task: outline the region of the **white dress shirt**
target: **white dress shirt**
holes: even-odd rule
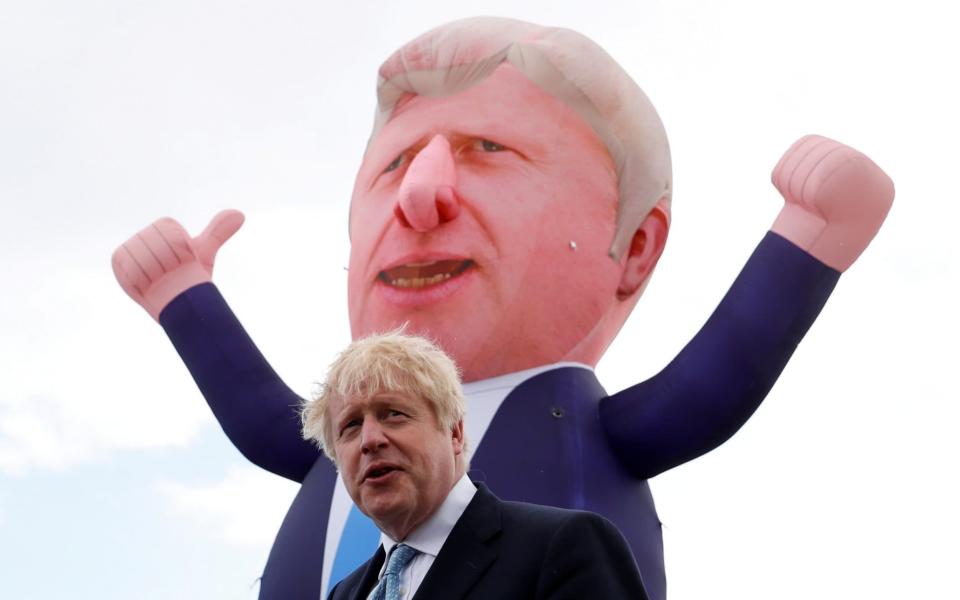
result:
[[[401,572],[399,579],[401,600],[411,600],[415,594],[453,528],[478,490],[467,476],[463,475],[457,482],[439,508],[427,521],[410,533],[402,543],[415,549],[419,552]],[[381,531],[381,541],[387,557],[379,573],[378,580],[383,577],[390,554],[394,547],[400,543]],[[367,599],[373,599],[372,590]]]

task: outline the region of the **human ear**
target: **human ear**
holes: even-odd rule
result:
[[[451,428],[453,447],[454,447],[455,455],[462,454],[464,447],[464,428],[463,419],[461,419]]]
[[[669,211],[665,200],[661,199],[648,214],[634,234],[625,257],[620,281],[617,290],[617,299],[626,300],[642,289],[657,263],[664,249],[669,229]]]

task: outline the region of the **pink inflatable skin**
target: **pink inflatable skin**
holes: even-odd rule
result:
[[[467,381],[565,359],[595,365],[625,320],[663,250],[669,224],[668,209],[660,202],[636,233],[630,251],[618,262],[597,259],[611,239],[616,187],[610,164],[601,159],[593,133],[568,109],[505,65],[487,81],[461,94],[441,99],[412,98],[378,136],[359,171],[350,220],[365,227],[353,227],[349,293],[354,336],[385,329],[409,319],[413,329],[434,335],[459,360]],[[836,141],[812,134],[795,142],[776,165],[771,179],[786,201],[771,229],[836,270],[843,272],[856,260],[877,232],[893,202],[892,180],[865,155]],[[129,239],[113,254],[113,270],[124,291],[155,319],[171,300],[192,286],[211,280],[216,251],[243,225],[243,215],[234,209],[219,212],[203,232],[193,239],[174,219],[161,218]],[[602,191],[603,201],[577,203],[591,184]],[[465,105],[494,97],[504,102],[479,102],[488,109],[461,117]],[[542,120],[516,119],[520,100],[519,96]],[[568,248],[561,261],[555,252],[536,252],[536,245]],[[428,277],[450,278],[424,290]],[[589,229],[570,229],[585,222],[606,225]],[[576,299],[577,311],[563,305],[566,297]],[[394,274],[394,286],[382,280],[381,272]],[[530,147],[514,139],[544,140]],[[556,315],[577,315],[558,324]],[[556,185],[560,173],[570,185]],[[474,263],[454,276],[468,259]],[[566,210],[550,209],[561,202]],[[503,355],[503,348],[520,349]]]
[[[169,218],[161,218],[129,239],[115,251],[112,257],[113,271],[123,290],[149,313],[152,318],[159,321],[159,315],[169,302],[184,291],[196,285],[211,281],[215,256],[219,249],[243,224],[244,217],[239,211],[228,209],[218,213],[200,235],[192,238],[178,222]]]
[[[800,139],[786,152],[773,171],[772,182],[787,201],[771,229],[829,266],[842,273],[856,260],[877,233],[893,202],[894,188],[892,180],[865,155],[851,148],[822,136],[809,135]]]
[[[349,273],[349,308],[354,338],[409,323],[410,330],[432,336],[457,359],[467,382],[563,360],[595,365],[629,313],[663,249],[667,234],[668,216],[662,205],[655,208],[635,234],[632,245],[618,262],[608,257],[617,206],[617,179],[611,160],[597,136],[571,109],[536,86],[510,65],[502,65],[486,80],[459,94],[442,98],[411,97],[400,106],[369,147],[355,185],[351,214],[351,257]]]
[[[422,233],[430,231],[442,224],[453,220],[459,215],[461,203],[456,194],[456,169],[454,161],[453,151],[447,138],[438,133],[416,157],[403,180],[394,213],[401,225]],[[397,162],[397,170],[402,165]]]
[[[510,65],[503,65],[488,79],[462,93],[438,99],[418,96],[407,99],[371,144],[355,185],[351,216],[352,243],[349,305],[354,338],[409,322],[412,329],[433,336],[458,359],[467,382],[563,360],[595,365],[626,319],[663,250],[670,220],[665,201],[658,204],[634,235],[630,248],[619,261],[606,259],[616,207],[616,178],[608,156],[594,133],[567,106],[541,90]],[[820,136],[806,136],[791,147],[774,170],[773,179],[786,201],[773,230],[839,272],[850,266],[877,232],[893,200],[893,183],[872,161],[854,149]]]

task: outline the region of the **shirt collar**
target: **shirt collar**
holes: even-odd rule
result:
[[[591,367],[580,363],[568,362],[550,364],[498,376],[465,384],[464,390],[467,401],[467,415],[465,421],[465,427],[467,438],[473,448],[478,448],[483,441],[486,433],[500,407],[510,393],[518,386],[527,380],[548,371],[566,367],[571,367],[587,369],[593,371]]]
[[[423,553],[436,557],[456,523],[460,518],[478,490],[465,473],[456,483],[444,501],[431,517],[407,536],[403,543]],[[381,532],[381,541],[387,557],[398,542],[385,533]],[[381,570],[381,576],[386,564],[386,559]]]
[[[576,367],[594,371],[593,367],[582,363],[568,361],[553,363],[477,381],[463,384],[463,389],[467,397],[500,389],[505,390],[504,397],[517,386],[528,379],[547,371],[567,367]]]

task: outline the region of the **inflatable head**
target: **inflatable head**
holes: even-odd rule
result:
[[[671,181],[669,150],[663,126],[652,104],[627,74],[596,44],[576,32],[497,18],[475,18],[450,23],[422,35],[398,50],[380,67],[377,109],[373,131],[356,181],[351,205],[349,305],[354,338],[408,323],[410,330],[433,338],[457,359],[466,382],[564,360],[595,365],[626,319],[663,250],[668,228]]]

